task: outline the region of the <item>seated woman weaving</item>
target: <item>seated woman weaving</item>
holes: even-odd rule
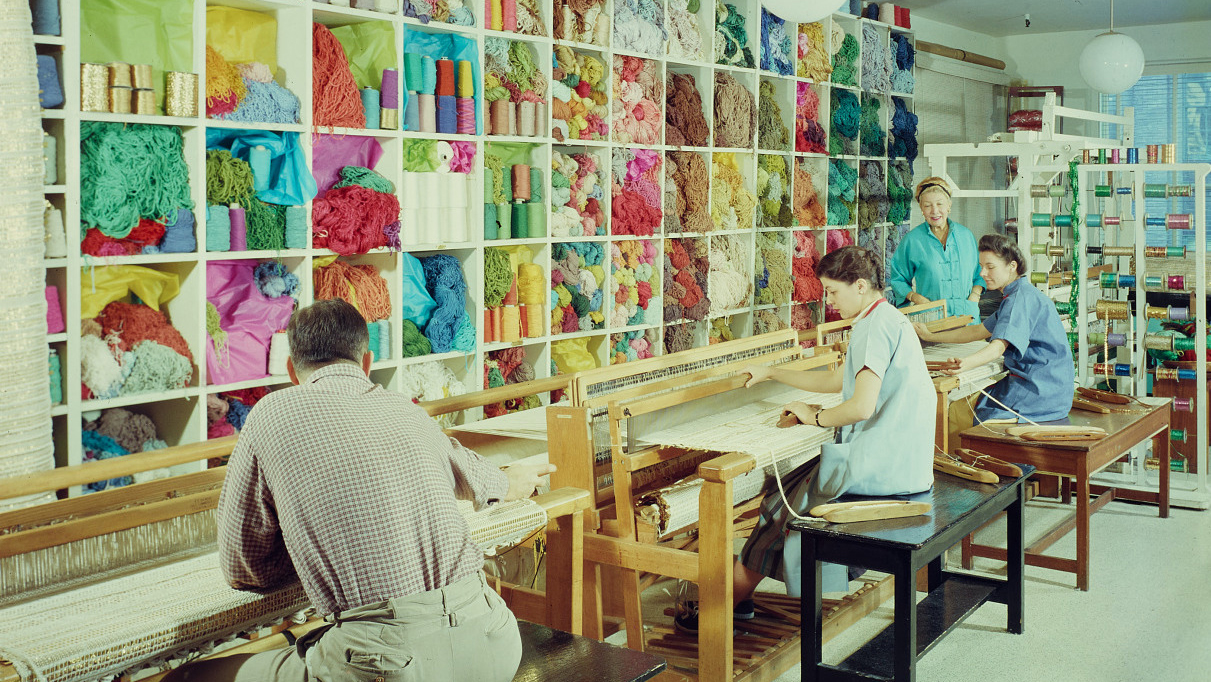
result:
[[[1044,294],[1025,280],[1026,262],[1016,243],[1003,235],[991,234],[981,237],[979,244],[981,274],[990,288],[1002,290],[1004,297],[997,311],[981,324],[940,332],[930,332],[922,323],[914,326],[921,339],[930,342],[961,343],[992,338],[987,347],[965,358],[953,358],[948,361],[947,373],[956,374],[1002,357],[1008,376],[987,389],[974,408],[975,418],[981,422],[997,420],[1044,422],[1066,419],[1071,408],[1074,379],[1074,362],[1068,339],[1053,302]]]
[[[737,619],[753,618],[751,597],[758,583],[766,576],[787,582],[788,592],[794,595],[800,584],[794,577],[799,563],[797,532],[789,543],[787,525],[793,514],[806,515],[810,509],[845,494],[885,496],[911,494],[929,490],[933,482],[932,459],[934,419],[934,393],[919,343],[907,318],[883,298],[884,279],[881,264],[874,254],[858,246],[847,246],[827,254],[815,268],[829,300],[845,318],[855,318],[843,368],[827,371],[794,371],[765,366],[748,366],[748,387],[770,379],[808,392],[841,392],[845,401],[829,410],[794,401],[783,408],[802,423],[837,429],[837,443],[823,446],[821,456],[781,477],[785,496],[777,492],[767,494],[761,505],[759,523],[748,539],[735,566],[734,593]],[[680,630],[696,631],[696,614],[691,610],[675,619]],[[845,590],[847,582],[838,566],[835,587],[825,578],[825,591]]]

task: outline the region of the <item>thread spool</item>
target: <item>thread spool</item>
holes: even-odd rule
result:
[[[512,205],[511,209],[512,213],[512,237],[518,239],[525,239],[530,237],[528,222],[529,213],[525,204],[516,203]]]
[[[378,327],[379,347],[380,356],[383,360],[392,358],[392,339],[390,321],[386,319],[382,319],[375,323]]]
[[[894,3],[888,2],[879,3],[879,9],[878,20],[883,23],[891,24],[895,24],[894,17],[895,7]]]
[[[517,135],[518,128],[517,113],[517,105],[510,102],[507,112],[509,119],[508,123],[509,135]]]
[[[238,204],[232,203],[229,207],[230,243],[230,251],[243,251],[247,250],[246,236],[246,221],[245,210]]]
[[[44,213],[44,224],[45,258],[62,258],[67,256],[65,227],[61,211],[48,203]]]
[[[1133,148],[1127,148],[1126,153],[1126,164],[1138,164],[1138,148],[1131,147]]]
[[[301,206],[287,206],[285,212],[285,244],[288,249],[305,249],[308,245],[308,231],[305,208]]]
[[[455,70],[455,65],[453,60],[443,58],[436,60],[435,64],[436,76],[435,94],[438,96],[447,96],[454,97],[456,94]]]
[[[1181,381],[1191,381],[1197,378],[1196,370],[1192,369],[1163,367],[1157,367],[1154,371],[1154,375],[1156,380]]]
[[[1095,307],[1096,315],[1098,319],[1113,320],[1124,320],[1128,319],[1130,313],[1129,304],[1126,302],[1101,299],[1095,302]]]
[[[1091,227],[1102,227],[1102,214],[1087,214],[1085,220],[1086,224]]]
[[[380,129],[379,117],[380,109],[380,92],[370,87],[365,87],[360,92],[361,99],[365,113],[366,124],[365,129]]]
[[[1172,337],[1165,336],[1157,334],[1146,334],[1144,338],[1144,344],[1146,349],[1153,350],[1162,350],[1167,351],[1172,350]]]
[[[516,164],[511,167],[511,182],[513,201],[528,202],[531,197],[531,183],[530,166],[526,164]]]
[[[1170,429],[1169,433],[1171,442],[1176,442],[1187,443],[1187,432],[1183,429]]]
[[[434,59],[427,55],[421,55],[421,79],[419,92],[422,94],[436,95],[437,77],[436,63]]]
[[[1182,197],[1186,198],[1193,197],[1194,193],[1193,185],[1187,184],[1181,185],[1168,185],[1167,188],[1168,197]]]
[[[497,205],[487,202],[484,206],[484,221],[483,228],[485,240],[492,240],[497,238],[498,232],[498,228]]]
[[[1136,279],[1134,275],[1125,274],[1109,273],[1103,272],[1099,278],[1101,288],[1133,288],[1136,284]]]
[[[166,76],[167,85],[166,89],[165,108],[167,115],[181,117],[196,117],[198,113],[198,75],[194,73],[176,72],[168,72]]]
[[[1081,151],[1082,159],[1081,164],[1089,164],[1093,162],[1093,157],[1090,150],[1086,149]]]
[[[474,87],[473,64],[467,60],[458,60],[458,77],[457,96],[461,98],[472,98],[474,95]]]
[[[154,89],[153,76],[153,70],[151,64],[136,64],[131,67],[132,83],[133,88],[138,89]]]
[[[54,185],[58,183],[57,162],[57,141],[55,137],[44,131],[42,138],[43,170],[44,170],[43,181],[43,185]]]
[[[510,239],[513,237],[512,226],[512,212],[509,204],[500,204],[495,206],[497,210],[498,230],[497,239]]]
[[[1193,401],[1189,398],[1185,398],[1175,397],[1173,400],[1173,410],[1183,412],[1193,412]]]
[[[520,340],[521,336],[520,315],[520,310],[516,305],[504,306],[501,313],[501,319],[500,340],[504,342],[515,342]]]
[[[263,192],[269,189],[270,183],[270,173],[271,155],[268,149],[262,145],[256,145],[250,150],[249,157],[249,163],[253,176],[254,188],[256,192]]]
[[[65,326],[59,296],[58,286],[50,285],[45,287],[45,298],[47,305],[47,311],[46,318],[48,334],[55,334],[65,331]]]
[[[420,131],[419,108],[419,94],[413,91],[409,91],[404,110],[403,129],[411,131]]]
[[[461,97],[456,99],[456,110],[457,114],[456,127],[456,133],[461,134],[475,135],[476,131],[475,99],[468,97]]]
[[[1172,350],[1184,352],[1194,350],[1194,339],[1190,338],[1166,337],[1171,340],[1172,346]]]
[[[1132,374],[1130,365],[1123,363],[1095,363],[1094,368],[1095,374],[1110,376],[1119,376],[1128,377]]]
[[[59,404],[63,402],[63,396],[61,364],[57,349],[51,348],[48,351],[48,372],[50,395],[51,404]]]
[[[1150,144],[1146,146],[1146,153],[1147,163],[1154,164],[1158,162],[1160,145]]]
[[[1171,275],[1166,278],[1167,287],[1172,290],[1181,290],[1185,289],[1184,276],[1182,275]]]
[[[486,309],[484,312],[483,335],[483,341],[486,343],[494,341],[496,338],[496,334],[494,326],[494,315],[492,309]]]
[[[1112,164],[1116,164],[1120,163],[1120,150],[1117,148],[1115,148],[1110,150],[1110,161]]]
[[[422,54],[414,52],[408,52],[404,54],[404,70],[405,86],[406,90],[413,92],[418,92],[421,90],[422,76]]]
[[[159,245],[160,253],[191,253],[196,251],[197,243],[194,231],[194,216],[190,210],[179,207],[165,223],[165,234]]]
[[[1046,198],[1048,191],[1048,185],[1043,184],[1031,185],[1031,194],[1032,198]]]
[[[1167,214],[1165,224],[1167,229],[1179,230],[1186,230],[1191,229],[1191,214]]]
[[[32,18],[32,26],[34,35],[46,35],[57,36],[61,35],[61,19],[58,0],[35,0],[30,3]]]
[[[506,99],[492,101],[490,106],[491,132],[495,135],[513,135],[512,130],[510,127],[510,117],[511,103]]]
[[[1048,273],[1044,272],[1030,272],[1030,282],[1033,284],[1046,284],[1048,281]]]
[[[435,96],[431,94],[421,93],[417,95],[419,124],[419,128],[420,132],[433,133],[437,132],[436,121],[436,105]]]
[[[1031,224],[1035,227],[1052,227],[1052,215],[1045,213],[1032,213],[1031,218]]]
[[[531,238],[542,238],[547,236],[547,207],[545,203],[539,202],[525,204],[528,215],[528,230]]]
[[[392,108],[382,108],[380,111],[380,122],[379,120],[380,129],[387,130],[398,130],[400,125],[400,113],[398,109]]]
[[[1166,185],[1161,183],[1148,183],[1144,185],[1144,196],[1147,198],[1167,198],[1168,194],[1168,189]]]
[[[1172,143],[1161,145],[1160,154],[1160,161],[1164,164],[1172,164],[1176,162],[1176,145]]]
[[[1117,226],[1121,224],[1121,217],[1117,216],[1103,216],[1103,222],[1105,226]]]
[[[398,109],[399,103],[399,76],[398,71],[394,68],[385,68],[382,72],[380,91],[380,105],[382,109]]]
[[[533,137],[536,133],[535,103],[527,100],[521,102],[517,105],[518,115],[518,135],[525,137]]]
[[[288,373],[286,361],[289,356],[289,344],[287,334],[283,331],[278,331],[273,334],[270,341],[268,360],[268,371],[270,375],[277,376],[282,376]]]
[[[108,111],[108,79],[109,70],[106,65],[91,63],[81,63],[81,111],[98,112]]]
[[[1058,214],[1054,216],[1054,224],[1058,227],[1072,227],[1072,216],[1069,214]]]
[[[133,109],[135,114],[142,115],[156,115],[158,112],[155,101],[155,94],[154,90],[148,89],[135,89],[133,92]]]
[[[111,86],[108,88],[109,94],[109,112],[117,114],[130,114],[132,111],[132,88],[128,86]]]
[[[1098,163],[1103,165],[1107,163],[1107,154],[1106,149],[1103,148],[1098,150]]]
[[[1164,227],[1166,224],[1166,216],[1145,216],[1145,225],[1148,227]]]
[[[372,355],[372,363],[381,360],[379,333],[379,328],[375,321],[365,322],[367,331],[368,341],[367,348]]]
[[[1144,252],[1146,257],[1157,258],[1185,258],[1187,253],[1185,246],[1154,247],[1146,246]]]
[[[1159,276],[1146,276],[1144,279],[1144,283],[1145,287],[1150,288],[1160,288],[1163,284],[1163,278]]]
[[[107,64],[108,74],[108,85],[111,87],[116,86],[129,88],[133,87],[131,65],[123,62],[111,62]]]
[[[1171,306],[1167,307],[1163,306],[1146,306],[1145,311],[1145,318],[1150,319],[1184,321],[1189,320],[1189,309],[1185,307]]]
[[[1065,252],[1065,248],[1062,246],[1056,246],[1045,243],[1032,243],[1030,249],[1032,255],[1063,256]]]
[[[454,134],[458,132],[458,116],[456,98],[452,95],[448,96],[436,96],[436,129],[438,133],[447,134]]]
[[[1125,344],[1125,335],[1119,334],[1108,334],[1100,332],[1090,332],[1087,337],[1088,343],[1093,346],[1107,345],[1113,347],[1121,346]]]
[[[1095,197],[1108,197],[1112,195],[1113,189],[1108,185],[1096,185],[1094,191]]]
[[[230,212],[227,206],[211,205],[207,207],[205,228],[206,238],[206,250],[213,252],[225,252],[231,250],[231,235]]]

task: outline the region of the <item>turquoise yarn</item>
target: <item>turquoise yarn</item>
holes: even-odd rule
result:
[[[230,219],[229,208],[225,206],[207,205],[205,230],[206,234],[206,251],[225,252],[230,250]]]
[[[80,123],[81,237],[88,228],[96,228],[106,235],[117,239],[126,238],[142,217],[160,221],[175,213],[177,208],[194,208],[189,185],[189,171],[183,156],[183,141],[179,127],[169,126],[84,121]]]
[[[308,235],[308,230],[305,207],[300,206],[287,206],[285,212],[285,233],[286,249],[307,249]]]

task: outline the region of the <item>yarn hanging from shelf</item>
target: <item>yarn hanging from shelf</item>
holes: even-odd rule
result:
[[[611,235],[651,236],[662,221],[661,198],[658,180],[662,171],[662,153],[649,149],[616,148],[611,159],[614,180],[611,203],[612,215]]]
[[[612,292],[615,304],[612,308],[610,325],[616,327],[657,323],[657,317],[647,315],[653,298],[659,299],[659,273],[656,258],[656,248],[654,242],[649,240],[611,242],[611,272]]]
[[[465,309],[466,283],[460,261],[452,256],[444,254],[438,254],[421,259],[426,289],[437,304],[423,332],[430,344],[434,353],[444,353],[454,350],[469,352],[474,350],[474,328]],[[470,325],[471,344],[467,345],[467,333],[463,330]]]
[[[789,246],[786,233],[763,232],[756,235],[756,249],[759,256],[758,266],[763,272],[757,277],[755,302],[757,305],[784,304],[789,302],[793,288],[793,282],[791,278],[791,264],[787,254]]]
[[[757,195],[761,203],[760,227],[791,227],[794,218],[791,208],[791,187],[786,158],[780,155],[764,154],[759,156],[757,172]]]
[[[714,115],[715,146],[726,148],[750,148],[757,117],[754,95],[729,73],[721,71],[715,72]]]
[[[606,0],[556,0],[553,19],[553,36],[557,39],[605,46],[609,38],[609,15],[605,10]]]
[[[894,68],[894,59],[878,29],[872,23],[863,23],[862,52],[862,87],[863,91],[885,94],[891,89],[891,75]]]
[[[662,130],[662,121],[659,103],[664,100],[663,83],[657,72],[658,68],[655,61],[620,55],[614,57],[612,83],[613,87],[612,122],[615,141],[625,144],[655,145],[659,143]]]
[[[819,96],[809,83],[796,82],[796,120],[795,151],[823,154],[827,152],[827,135],[818,121],[819,111]]]
[[[815,272],[815,268],[820,259],[820,254],[816,245],[816,234],[809,231],[795,231],[793,235],[795,240],[792,262],[792,277],[793,281],[792,300],[797,303],[801,303],[821,300],[823,295],[823,287]]]
[[[915,78],[912,71],[915,61],[915,48],[907,35],[899,33],[892,33],[891,37],[894,44],[893,50],[895,67],[891,75],[891,91],[899,93],[912,94],[915,86]]]
[[[829,156],[852,155],[857,155],[858,147],[858,138],[861,115],[861,108],[857,97],[854,93],[844,89],[831,89],[831,127],[828,150]]]
[[[314,200],[312,209],[313,229],[313,245],[317,248],[328,248],[341,255],[365,253],[375,248],[388,246],[389,240],[385,229],[398,222],[399,202],[395,193],[382,193],[354,184],[330,190],[321,198]]]
[[[758,198],[746,188],[747,182],[740,169],[734,154],[729,152],[715,152],[712,156],[712,176],[711,213],[716,229],[723,230],[734,230],[752,225]]]
[[[894,112],[892,118],[891,137],[892,141],[887,153],[890,159],[903,158],[908,160],[910,171],[918,153],[917,131],[918,119],[916,114],[908,111],[905,101],[898,97],[892,97]]]
[[[714,40],[717,64],[735,66],[743,68],[752,68],[756,67],[751,48],[747,43],[747,33],[745,18],[734,5],[725,3],[720,0],[716,0],[716,24]]]
[[[606,86],[604,63],[591,56],[575,52],[567,46],[558,45],[554,49],[556,63],[554,68],[551,89],[553,128],[552,133],[557,140],[572,139],[603,139],[609,132]]]
[[[710,130],[704,112],[702,98],[693,75],[670,72],[669,77],[669,85],[666,97],[665,110],[665,143],[672,146],[706,146]]]
[[[606,276],[603,268],[604,244],[591,242],[570,243],[557,243],[553,245],[550,283],[552,290],[552,302],[551,323],[552,334],[585,331],[602,328],[604,324],[603,304],[604,294],[602,287]]]
[[[470,8],[461,0],[404,0],[403,6],[404,16],[417,19],[426,24],[431,20],[462,26],[475,26],[475,18]]]
[[[888,197],[888,186],[883,174],[882,164],[874,161],[861,161],[860,166],[861,177],[859,183],[858,226],[864,228],[887,222],[890,205]]]
[[[610,364],[614,365],[636,360],[649,358],[653,356],[653,349],[658,330],[654,329],[635,330],[627,332],[611,334],[610,340],[612,354]]]
[[[710,249],[710,270],[708,274],[709,288],[711,296],[711,315],[724,314],[747,305],[754,281],[752,267],[746,246],[738,234],[712,237]]]
[[[886,133],[879,114],[880,106],[880,98],[863,94],[861,101],[861,108],[859,129],[861,144],[861,156],[881,157],[886,155]]]
[[[856,196],[856,184],[858,172],[842,160],[833,159],[829,161],[828,183],[827,225],[842,226],[851,224]]]
[[[354,306],[368,323],[391,317],[391,300],[386,281],[381,276],[377,267],[370,264],[351,265],[338,258],[322,266],[318,260],[313,269],[315,300],[342,299]]]
[[[247,94],[246,84],[238,69],[227,61],[220,53],[207,44],[205,49],[206,61],[206,105],[207,115],[216,116],[234,113],[240,100],[244,99]]]
[[[587,153],[568,155],[553,149],[551,181],[552,189],[551,203],[554,208],[550,221],[552,237],[604,235],[605,212],[601,204],[605,197],[605,190],[598,168],[598,156]]]
[[[798,222],[798,226],[812,228],[823,227],[827,221],[827,214],[823,203],[820,199],[815,187],[813,175],[806,169],[810,160],[802,159],[795,169],[793,205],[795,218]]]
[[[785,329],[788,327],[787,323],[783,320],[775,310],[758,310],[754,319],[754,334],[762,334]]]
[[[694,347],[695,335],[695,328],[700,325],[692,323],[681,324],[666,326],[664,333],[664,345],[666,354],[688,350]]]
[[[898,225],[906,221],[910,213],[913,190],[913,176],[910,163],[903,161],[889,163],[888,180],[888,190],[889,200],[888,221]]]
[[[350,69],[348,59],[339,41],[325,25],[318,23],[313,23],[313,122],[315,126],[366,128],[366,119],[359,89]]]
[[[681,232],[704,233],[713,230],[709,200],[709,178],[706,162],[702,156],[693,152],[669,152],[667,156],[669,162],[666,171],[665,224],[666,232]]]
[[[851,34],[846,33],[839,49],[833,56],[831,78],[832,83],[853,87],[857,85],[857,70],[855,65],[860,49],[860,44],[857,38]]]

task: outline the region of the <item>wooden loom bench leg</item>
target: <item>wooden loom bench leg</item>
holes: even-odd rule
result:
[[[1155,440],[1160,442],[1161,459],[1159,501],[1159,517],[1168,519],[1170,512],[1171,453],[1172,453],[1170,440],[1167,429],[1161,431]]]
[[[1088,467],[1088,461],[1086,457],[1080,457],[1078,463],[1076,481],[1077,506],[1076,515],[1076,529],[1077,535],[1076,558],[1077,568],[1076,573],[1078,589],[1084,591],[1089,590],[1089,580],[1088,576],[1090,544],[1090,487]]]

